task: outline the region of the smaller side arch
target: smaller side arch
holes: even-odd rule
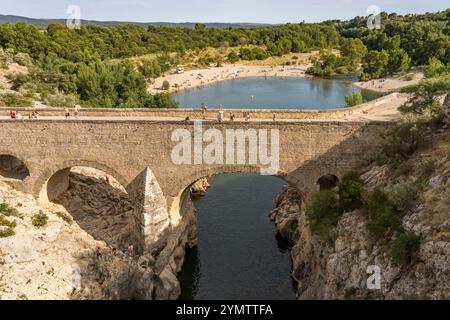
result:
[[[102,171],[115,178],[122,186],[126,187],[128,184],[125,178],[115,170],[106,165],[94,161],[82,160],[68,160],[45,169],[34,182],[33,190],[33,194],[39,197],[39,200],[44,203],[56,198],[68,188],[69,184],[69,174],[72,167],[91,167]]]
[[[332,190],[338,187],[339,183],[339,179],[336,175],[330,174],[326,174],[328,175],[321,176],[317,181],[317,185],[320,191],[327,190]]]
[[[30,172],[29,167],[20,157],[14,154],[8,152],[4,153],[0,152],[0,177],[4,179],[18,180],[22,180],[22,181],[26,179],[30,176]]]

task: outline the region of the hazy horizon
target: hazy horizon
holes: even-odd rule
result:
[[[234,0],[220,1],[194,0],[190,1],[176,0],[169,3],[161,0],[99,0],[95,1],[81,0],[42,0],[38,2],[25,0],[3,0],[2,9],[0,14],[20,16],[38,19],[65,19],[69,16],[66,11],[69,5],[78,5],[81,10],[81,18],[85,20],[131,22],[143,23],[150,22],[189,23],[197,22],[212,23],[260,23],[267,24],[294,23],[303,21],[310,22],[319,22],[332,19],[347,20],[357,16],[366,16],[368,6],[377,5],[383,11],[390,13],[394,12],[400,14],[418,14],[428,12],[442,11],[448,8],[448,2],[444,0],[425,3],[421,0],[398,1],[388,0],[375,1],[371,0],[336,0],[332,2],[321,0],[313,2],[301,0],[252,0],[242,1]]]

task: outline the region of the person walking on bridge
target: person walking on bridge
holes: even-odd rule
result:
[[[81,105],[76,104],[74,107],[74,115],[77,119],[78,117],[78,115],[81,107],[79,106]]]
[[[202,103],[201,107],[202,113],[202,119],[205,120],[206,118],[206,113],[208,109],[208,106],[206,104]]]
[[[70,116],[70,112],[68,107],[65,107],[64,110],[65,114],[65,118],[68,119]]]

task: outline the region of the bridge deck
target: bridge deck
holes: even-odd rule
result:
[[[395,93],[358,106],[350,108],[344,108],[329,110],[225,110],[225,123],[232,112],[235,116],[237,122],[243,121],[243,113],[248,112],[251,118],[250,122],[258,122],[273,121],[273,116],[275,113],[277,121],[296,122],[310,122],[337,121],[341,122],[354,121],[360,122],[375,121],[390,121],[398,119],[401,116],[397,109],[406,101],[407,97],[401,94]],[[136,120],[143,121],[183,121],[188,117],[192,120],[198,120],[202,119],[202,115],[201,110],[197,109],[106,109],[96,108],[84,109],[80,109],[79,118],[71,117],[69,119],[86,120],[92,120],[97,119],[113,121],[119,121],[123,120],[130,121]],[[0,108],[0,120],[4,120],[9,118],[9,112],[11,109],[22,114],[23,118],[28,121],[28,114],[34,111],[38,111],[41,119],[52,120],[64,120],[64,109],[58,108],[43,108],[39,109],[31,108]],[[206,115],[207,121],[216,121],[218,110],[212,109],[207,111]]]

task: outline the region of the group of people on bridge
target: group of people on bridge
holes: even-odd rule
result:
[[[224,122],[225,116],[225,112],[222,105],[220,107],[217,113],[217,121],[220,123]],[[200,108],[202,112],[202,119],[205,120],[207,115],[208,107],[206,104],[202,103],[200,107]],[[245,122],[250,122],[251,118],[250,116],[250,112],[244,110],[243,114],[243,118]],[[236,117],[234,113],[230,111],[229,116],[229,121],[232,122],[236,120]],[[273,118],[272,116],[273,121],[277,121],[277,116],[275,112],[273,112]],[[185,121],[190,121],[190,117],[186,117]]]

